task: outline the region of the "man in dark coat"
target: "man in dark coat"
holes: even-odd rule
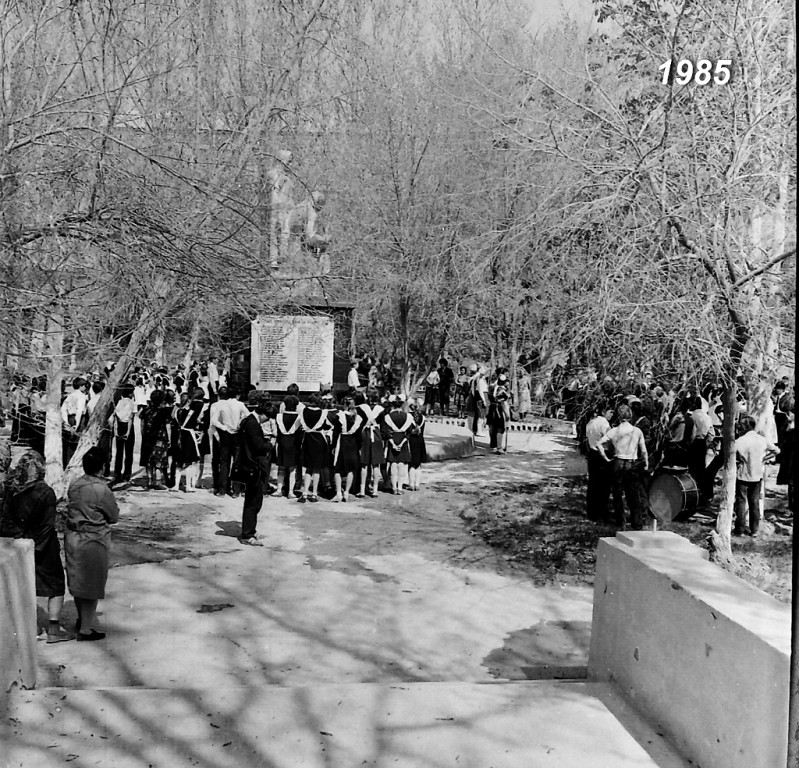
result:
[[[256,535],[257,517],[262,506],[265,488],[269,480],[266,466],[269,450],[269,446],[263,434],[261,426],[269,417],[271,410],[270,394],[255,390],[249,393],[247,406],[251,413],[242,420],[239,431],[241,439],[239,461],[239,467],[245,486],[240,543],[252,546],[263,546],[263,542]]]

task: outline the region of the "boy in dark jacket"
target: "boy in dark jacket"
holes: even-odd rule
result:
[[[254,390],[249,393],[247,406],[251,413],[241,421],[239,432],[241,441],[239,462],[245,485],[244,502],[242,516],[241,534],[238,540],[243,544],[253,546],[264,546],[256,534],[257,516],[262,506],[264,495],[264,487],[269,480],[265,467],[269,451],[269,445],[264,437],[261,424],[267,420],[271,412],[271,405],[269,393]]]

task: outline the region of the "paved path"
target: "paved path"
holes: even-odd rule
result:
[[[182,529],[170,535],[175,557],[112,568],[102,619],[109,636],[99,643],[39,644],[40,680],[38,690],[13,695],[5,765],[44,768],[57,765],[126,767],[165,766],[274,766],[280,768],[382,766],[540,766],[683,767],[659,737],[604,686],[572,681],[519,681],[528,678],[583,676],[591,614],[591,590],[577,587],[535,587],[526,580],[453,563],[449,556],[470,546],[480,549],[434,484],[531,480],[554,471],[567,472],[577,467],[568,439],[540,435],[525,437],[525,453],[477,457],[427,468],[428,491],[343,504],[298,504],[281,499],[267,499],[258,525],[268,544],[263,549],[243,547],[234,539],[241,501],[204,495],[129,493],[122,507],[129,526],[151,524],[153,504],[168,515],[179,509]],[[440,541],[423,547],[424,536]]]

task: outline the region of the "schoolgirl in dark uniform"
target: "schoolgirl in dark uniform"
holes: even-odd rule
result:
[[[298,412],[299,400],[295,395],[287,395],[283,401],[283,410],[275,415],[277,452],[277,464],[283,471],[282,496],[289,498],[295,483],[297,469],[301,462],[302,445],[303,433],[302,433],[300,416]]]

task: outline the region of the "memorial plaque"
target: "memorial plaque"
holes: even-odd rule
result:
[[[334,319],[328,316],[306,315],[277,315],[273,316],[259,316],[252,324],[251,366],[251,380],[258,389],[284,391],[289,384],[296,383],[302,391],[318,391],[321,384],[330,385],[333,380],[334,334]]]

